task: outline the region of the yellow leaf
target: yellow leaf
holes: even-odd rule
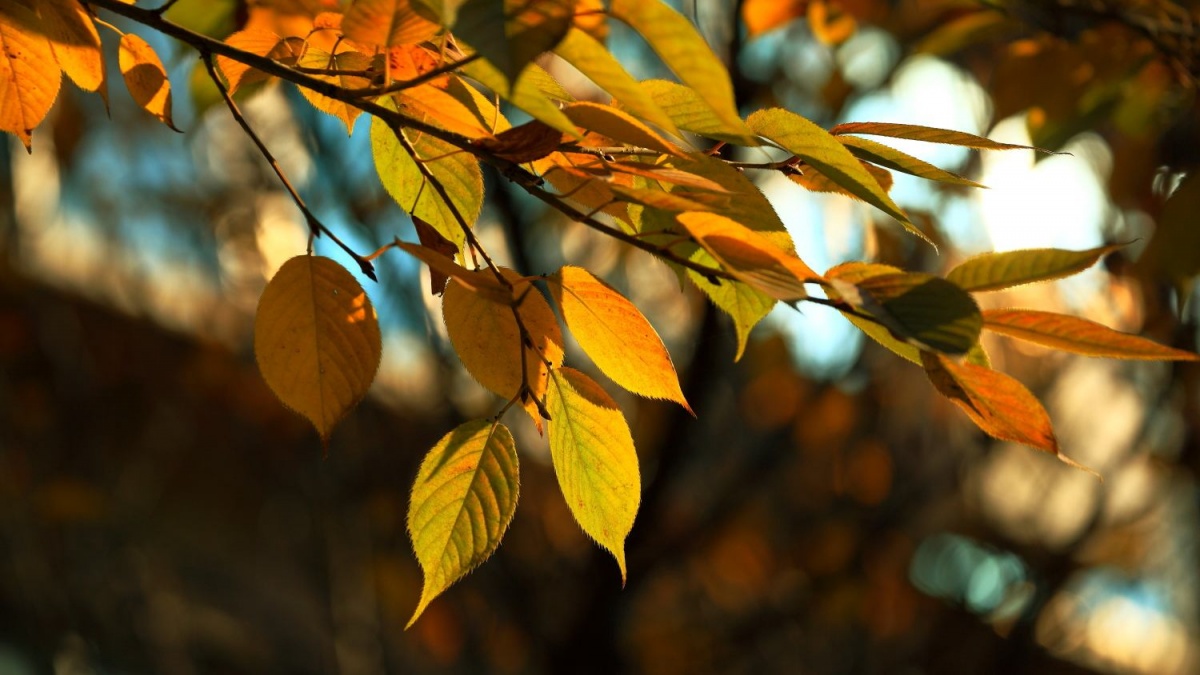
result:
[[[614,289],[581,267],[564,266],[549,279],[552,294],[562,311],[564,321],[584,351],[606,375],[619,385],[634,393],[651,398],[672,400],[692,412],[681,390],[676,371],[669,354],[658,335],[636,306]]]
[[[955,145],[980,149],[998,150],[1021,149],[1030,149],[1045,153],[1056,154],[1036,147],[996,142],[987,138],[964,132],[909,124],[868,122],[864,123],[852,123],[838,124],[828,132],[835,135],[847,134],[876,135],[934,143]]]
[[[79,3],[74,0],[47,0],[40,5],[42,24],[58,62],[64,73],[81,88],[87,91],[97,91],[107,100],[105,72],[99,35],[92,19]]]
[[[493,294],[476,290],[456,281],[447,284],[443,299],[443,316],[451,343],[467,371],[483,386],[505,399],[511,399],[519,394],[523,383],[529,386],[529,394],[540,401],[545,397],[549,369],[561,365],[564,354],[561,330],[552,310],[540,292],[513,270],[502,268],[502,273],[513,285],[507,302],[498,302]],[[540,428],[541,416],[533,399],[520,401]],[[514,314],[514,307],[527,331],[529,341],[525,342]],[[522,362],[526,368],[522,378]]]
[[[38,17],[23,5],[7,2],[0,6],[0,130],[16,135],[30,152],[32,131],[47,115],[57,95],[61,82],[61,72],[50,43],[37,28],[40,24]]]
[[[648,80],[640,83],[641,88],[659,108],[663,110],[678,128],[712,139],[747,146],[759,146],[761,142],[750,128],[740,118],[735,122],[725,119],[717,114],[696,91],[679,83],[663,80]]]
[[[441,439],[423,460],[413,487],[407,519],[408,530],[425,579],[420,599],[408,624],[410,628],[433,599],[487,558],[496,550],[511,521],[518,501],[519,483],[518,455],[509,430],[497,421],[477,420],[459,426]]]
[[[439,25],[421,14],[409,0],[357,0],[346,10],[342,23],[342,30],[346,37],[363,46],[391,47],[422,42],[431,38],[442,29]]]
[[[552,460],[560,488],[571,512],[583,530],[604,548],[611,552],[619,565],[623,585],[626,577],[624,542],[634,523],[640,501],[640,477],[637,457],[629,427],[615,403],[601,387],[581,372],[568,368],[551,371],[547,405],[552,419],[549,424],[549,442]]]
[[[531,116],[575,138],[581,137],[575,126],[558,107],[554,100],[570,100],[570,96],[564,91],[550,91],[556,88],[561,89],[549,74],[535,63],[530,63],[511,86],[502,72],[495,66],[480,58],[461,67],[462,73],[480,83]]]
[[[572,28],[555,49],[555,53],[574,66],[595,83],[613,96],[614,101],[634,114],[676,136],[681,135],[669,116],[657,106],[651,97],[625,69],[623,65],[596,39],[579,28]]]
[[[596,132],[617,142],[681,157],[686,157],[685,153],[629,114],[613,107],[591,102],[577,102],[567,106],[562,110],[576,125],[590,131]]]
[[[724,216],[712,213],[692,212],[680,214],[677,219],[705,250],[719,262],[723,268],[740,280],[778,300],[793,301],[808,298],[805,282],[821,279],[819,275],[793,254],[784,253],[763,236]]]
[[[945,278],[970,292],[991,291],[1025,284],[1062,278],[1085,270],[1105,255],[1123,247],[1125,244],[1114,244],[1081,251],[1049,248],[1043,249],[1026,249],[1000,253],[986,253],[968,259],[948,272]]]
[[[138,105],[173,130],[179,131],[173,124],[171,113],[172,100],[169,80],[160,59],[151,46],[136,34],[128,33],[122,37],[119,46],[119,66],[130,94]]]
[[[649,44],[662,60],[698,97],[715,114],[723,132],[738,135],[745,126],[737,111],[731,79],[725,67],[693,25],[683,16],[660,0],[611,0],[609,14],[634,28]]]
[[[1195,361],[1200,359],[1197,354],[1169,347],[1138,336],[1117,331],[1097,323],[1080,318],[1042,311],[1011,309],[983,310],[984,327],[997,333],[1041,344],[1048,347],[1089,356],[1139,360],[1174,360]]]
[[[374,310],[366,294],[350,273],[331,259],[303,254],[288,260],[266,286],[259,303],[255,320],[255,353],[264,379],[277,396],[289,407],[310,420],[326,444],[336,425],[365,395],[376,374],[381,357],[381,337]]]
[[[879,323],[862,317],[850,312],[838,310],[854,325],[869,337],[899,356],[917,365],[921,365],[920,351],[917,347],[897,339],[889,330]],[[826,278],[835,284],[826,290],[832,299],[839,300],[843,299],[836,289],[840,287],[836,282],[840,281],[852,285],[860,281],[871,277],[902,273],[901,269],[888,265],[858,262],[848,262],[836,266],[826,271]]]

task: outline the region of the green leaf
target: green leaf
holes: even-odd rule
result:
[[[1089,356],[1137,360],[1176,360],[1195,361],[1200,359],[1197,354],[1169,347],[1138,336],[1117,331],[1086,319],[1042,311],[1011,309],[998,309],[983,311],[984,327],[995,332],[1040,344],[1052,348]]]
[[[391,129],[378,116],[371,119],[371,136],[372,150],[377,172],[384,187],[404,211],[427,222],[438,232],[461,250],[466,237],[452,210],[433,187],[427,181],[417,164],[417,159],[425,160],[425,166],[444,188],[451,201],[469,225],[475,222],[482,208],[484,187],[481,170],[475,157],[445,142],[425,134],[419,134],[410,142],[419,157],[414,158],[400,143]]]
[[[855,156],[829,133],[804,117],[783,109],[775,108],[755,112],[747,120],[747,124],[758,134],[776,143],[781,147],[815,167],[823,174],[866,202],[878,208],[899,221],[910,231],[929,241],[927,237],[909,221],[908,217],[891,199],[875,178],[866,170]]]
[[[1062,278],[1087,269],[1103,256],[1124,246],[1126,244],[1114,244],[1081,251],[1048,248],[1044,249],[1028,249],[1002,253],[987,253],[968,259],[948,272],[945,278],[966,290],[975,292],[997,290],[1030,283]]]
[[[856,157],[887,168],[930,180],[971,187],[987,187],[981,184],[945,170],[912,156],[880,143],[854,136],[841,136],[836,139],[847,147]]]
[[[843,316],[870,338],[899,356],[917,365],[921,365],[920,349],[894,337],[890,331],[878,322],[866,319],[854,313],[839,309]],[[903,273],[901,269],[888,265],[859,262],[847,262],[829,269],[825,274],[826,278],[832,282],[841,281],[852,285],[861,280],[874,276]],[[836,283],[826,289],[831,299],[845,300],[836,290],[841,286]]]
[[[572,28],[553,51],[610,94],[623,107],[639,117],[678,137],[680,133],[671,119],[655,102],[652,98],[599,41],[580,29]]]
[[[736,123],[725,120],[714,111],[696,91],[684,85],[664,80],[648,80],[640,83],[640,87],[651,99],[674,123],[679,128],[712,139],[744,146],[757,146],[762,144],[752,130],[739,118]]]
[[[846,134],[860,134],[885,136],[933,143],[955,145],[979,149],[1000,150],[1020,149],[1037,151],[1052,154],[1059,154],[1031,146],[1002,143],[969,133],[916,125],[892,123],[870,123],[846,123],[835,126],[829,132],[835,135]]]
[[[672,71],[694,91],[720,122],[722,131],[735,135],[740,135],[744,126],[738,113],[731,80],[725,67],[695,28],[686,18],[660,0],[611,0],[609,14],[629,25],[639,33]]]
[[[420,600],[407,626],[412,626],[432,600],[486,559],[496,550],[514,514],[518,499],[519,485],[518,455],[509,430],[497,421],[477,420],[463,424],[442,438],[428,453],[422,463],[413,487],[406,524],[425,579]]]
[[[623,585],[626,577],[624,542],[633,525],[640,500],[640,480],[638,461],[629,427],[615,403],[601,387],[581,372],[568,368],[552,370],[546,406],[551,416],[548,433],[552,460],[559,485],[570,510],[582,529],[600,545],[612,553],[620,568]]]
[[[526,67],[540,54],[553,48],[568,32],[573,18],[574,2],[569,0],[468,0],[458,8],[453,34],[471,47],[499,70],[510,83],[516,81]]]

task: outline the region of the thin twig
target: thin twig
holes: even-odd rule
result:
[[[326,235],[356,261],[365,275],[374,281],[377,281],[372,263],[351,249],[321,222],[309,209],[269,150],[247,121],[230,94],[222,78],[218,73],[211,52],[202,51],[201,55],[209,75],[220,92],[233,117],[254,143],[282,183],[305,218],[311,233],[315,236]]]

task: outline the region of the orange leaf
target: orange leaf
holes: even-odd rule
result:
[[[61,73],[51,44],[37,28],[40,24],[38,17],[23,5],[10,2],[0,5],[0,130],[16,135],[31,152],[31,132],[45,118],[57,96],[61,82]]]
[[[801,173],[788,174],[788,179],[807,190],[815,192],[840,194],[859,201],[863,201],[861,197],[846,189],[812,166],[805,166]],[[889,192],[893,184],[893,178],[890,172],[867,162],[860,160],[863,166],[876,180],[884,192]]]
[[[561,365],[564,354],[562,333],[553,312],[540,292],[511,269],[501,268],[502,273],[513,284],[506,302],[497,302],[491,294],[477,292],[457,280],[447,285],[443,298],[443,315],[450,340],[467,371],[482,385],[505,399],[511,399],[519,393],[523,382],[527,383],[531,394],[539,400],[544,399],[550,367]],[[522,400],[522,404],[540,430],[541,417],[533,400]],[[514,303],[528,332],[528,343],[522,336],[513,311]],[[525,367],[524,379],[522,373],[522,363]]]
[[[444,278],[453,278],[472,292],[480,295],[494,302],[504,304],[510,300],[511,292],[497,281],[491,271],[471,271],[457,264],[453,258],[453,254],[448,255],[425,243],[420,226],[418,226],[418,236],[423,240],[421,245],[398,241],[394,242],[396,247],[407,252],[426,264],[431,272],[431,277],[439,275]],[[443,292],[444,286],[434,285],[434,294]],[[424,227],[432,229],[430,225],[421,221]],[[413,217],[415,225],[420,219]],[[434,230],[439,237],[444,238]]]
[[[295,64],[304,52],[306,45],[301,38],[282,38],[270,31],[259,29],[248,29],[231,34],[224,42],[229,45],[238,49],[288,64]],[[227,81],[230,94],[236,92],[241,85],[266,79],[266,74],[234,59],[218,55],[216,59],[217,64]]]
[[[372,59],[364,54],[352,51],[342,51],[335,54],[309,48],[297,63],[302,66],[329,70],[329,74],[311,74],[312,77],[349,89],[363,88],[370,84],[370,80],[360,75],[372,66]],[[324,96],[302,86],[299,91],[314,107],[343,121],[346,125],[348,134],[353,132],[353,123],[361,113],[360,109],[344,102]]]
[[[633,393],[651,398],[672,400],[691,412],[681,390],[676,371],[669,354],[655,330],[631,301],[583,268],[564,266],[548,280],[551,292],[562,311],[563,319],[583,350],[606,376]]]
[[[87,91],[98,91],[107,101],[106,81],[100,39],[93,20],[78,2],[71,0],[47,0],[40,4],[42,24],[60,67],[79,87]]]
[[[984,327],[995,332],[1040,344],[1048,347],[1089,356],[1136,360],[1200,360],[1200,355],[1162,345],[1142,337],[1117,331],[1086,319],[1042,311],[1011,309],[983,311]]]
[[[1018,381],[1000,372],[968,363],[956,363],[946,356],[922,351],[922,363],[928,377],[937,390],[958,405],[979,428],[994,438],[1021,443],[1052,454],[1068,465],[1095,473],[1061,453],[1049,416],[1039,401]]]
[[[1059,154],[1054,152],[1030,146],[1002,143],[969,133],[910,124],[866,122],[868,123],[842,123],[830,129],[830,134],[851,134],[876,135],[942,144],[947,144],[988,150],[1030,149],[1051,154]]]
[[[411,216],[412,221],[421,245],[444,256],[452,261],[458,252],[458,247],[442,235],[431,225],[417,216]],[[444,290],[445,285],[451,275],[446,272],[436,269],[431,265],[430,272],[431,295],[440,295]]]
[[[678,215],[677,220],[722,267],[736,278],[778,300],[793,301],[809,297],[804,282],[822,278],[799,258],[785,253],[761,235],[726,217],[717,214],[691,212]]]
[[[130,94],[139,106],[175,131],[180,131],[173,124],[171,113],[171,97],[170,84],[161,61],[151,46],[136,34],[128,33],[122,37],[119,46],[119,66]]]
[[[289,407],[310,420],[326,444],[336,424],[364,397],[376,374],[381,357],[381,336],[373,307],[362,288],[349,272],[329,258],[301,255],[286,261],[264,290],[255,315],[255,354],[264,379],[276,395]]]
[[[431,38],[441,30],[441,26],[420,13],[417,9],[419,2],[415,4],[407,0],[356,0],[346,11],[342,21],[342,30],[347,38],[363,46],[393,47],[398,45],[419,43]]]
[[[808,0],[746,0],[742,7],[742,17],[747,29],[748,37],[752,38],[781,26],[803,15],[808,4]]]
[[[848,14],[837,4],[828,3],[824,0],[810,0],[807,16],[809,24],[814,36],[822,43],[828,45],[840,45],[853,35],[857,27],[854,17]]]

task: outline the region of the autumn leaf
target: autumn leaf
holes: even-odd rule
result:
[[[664,80],[648,80],[640,83],[642,90],[672,121],[678,128],[712,139],[747,146],[756,146],[761,144],[751,129],[739,118],[736,122],[726,119],[713,110],[697,92],[687,86]]]
[[[231,34],[225,41],[229,46],[290,65],[296,64],[304,53],[306,48],[305,42],[299,38],[283,38],[270,31],[259,29],[248,29]],[[228,91],[232,95],[243,85],[268,78],[265,74],[239,61],[225,56],[217,55],[216,62],[227,82]]]
[[[445,142],[425,134],[417,134],[411,144],[418,156],[412,156],[399,141],[391,128],[378,117],[372,117],[370,131],[373,159],[381,182],[387,191],[405,212],[422,219],[460,249],[466,240],[455,211],[470,225],[477,219],[482,208],[484,188],[481,169],[474,157]],[[423,161],[425,167],[450,197],[450,205],[429,182],[418,165],[417,161]]]
[[[996,142],[987,138],[963,132],[910,124],[866,122],[868,123],[842,123],[829,130],[833,135],[848,134],[876,135],[934,143],[954,145],[979,149],[1002,150],[1023,149],[1055,154],[1050,151],[1028,146]]]
[[[986,253],[969,259],[947,272],[946,279],[969,291],[975,292],[997,290],[1025,284],[1062,278],[1085,270],[1106,254],[1122,248],[1125,244],[1114,244],[1081,251],[1048,248],[1044,249],[1029,249],[1000,253]]]
[[[834,278],[833,289],[840,298],[856,310],[861,319],[873,320],[889,330],[895,338],[920,349],[959,355],[967,353],[978,341],[982,325],[981,312],[973,298],[956,285],[932,274],[902,273],[871,274],[851,283]]]
[[[968,363],[956,363],[946,356],[922,351],[922,362],[928,377],[937,390],[958,405],[979,428],[993,438],[1020,443],[1053,454],[1069,466],[1096,473],[1062,454],[1048,414],[1038,400],[1018,381],[1000,372]]]
[[[524,112],[554,128],[575,138],[581,137],[575,126],[558,107],[554,100],[572,100],[566,92],[550,92],[557,84],[552,77],[535,63],[529,64],[515,82],[510,84],[501,71],[486,61],[476,60],[462,66],[461,73],[479,82]]]
[[[551,456],[558,482],[571,513],[584,531],[601,546],[612,553],[620,568],[623,585],[626,578],[624,542],[634,523],[640,501],[640,480],[638,460],[628,425],[615,403],[601,387],[581,372],[568,368],[551,370],[546,404],[551,416],[548,433]]]
[[[828,132],[802,116],[783,109],[777,108],[757,111],[747,119],[747,124],[758,134],[778,144],[782,148],[803,160],[856,196],[898,220],[911,232],[928,241],[928,237],[912,224],[905,213],[895,204],[875,179],[851,153]]]
[[[614,102],[641,118],[676,136],[681,135],[671,118],[655,103],[653,99],[625,69],[623,65],[597,39],[577,28],[572,28],[561,42],[554,48],[555,53],[579,70],[596,84],[613,96]]]
[[[504,131],[491,138],[482,138],[475,141],[476,145],[497,156],[516,163],[532,162],[548,156],[562,144],[564,136],[562,132],[538,120],[531,121]]]
[[[349,89],[359,89],[370,86],[371,80],[361,75],[372,68],[372,59],[365,54],[349,50],[332,53],[309,47],[298,61],[298,65],[306,68],[325,70],[325,73],[309,73],[313,78]],[[346,125],[348,135],[352,133],[354,122],[362,112],[359,108],[344,101],[325,96],[305,87],[300,87],[301,94],[316,108],[339,119]]]
[[[981,188],[986,186],[965,178],[883,144],[854,136],[837,136],[837,140],[848,148],[850,152],[860,159],[894,170],[930,180],[964,186]]]
[[[412,221],[421,246],[447,259],[454,265],[453,261],[458,252],[458,248],[455,244],[444,237],[433,227],[418,217],[413,216]],[[430,290],[432,295],[440,295],[444,290],[445,284],[453,273],[430,264]]]
[[[467,0],[458,9],[456,22],[453,29],[454,35],[471,47],[499,70],[510,83],[515,82],[524,70],[538,55],[553,48],[564,37],[571,26],[574,11],[573,0]]]
[[[37,28],[40,24],[37,15],[23,5],[7,2],[0,6],[0,130],[16,135],[30,152],[32,132],[48,113],[56,98],[61,82],[61,73],[51,43]]]
[[[119,45],[119,66],[127,87],[134,100],[139,106],[175,131],[181,131],[173,125],[171,110],[172,102],[169,80],[160,59],[151,46],[140,37],[130,32],[122,36]]]
[[[808,166],[803,168],[802,172],[790,173],[788,179],[807,190],[815,192],[840,194],[861,201],[861,197],[848,190],[815,168]],[[890,172],[867,162],[859,160],[863,167],[876,181],[884,192],[889,192],[893,184],[893,178]]]
[[[441,439],[427,454],[420,467],[412,490],[407,519],[408,530],[424,579],[421,597],[407,625],[411,627],[432,600],[486,559],[497,549],[512,519],[518,500],[519,484],[518,455],[509,430],[497,421],[477,420],[459,426]]]
[[[745,127],[738,114],[731,81],[727,70],[692,24],[683,16],[660,0],[611,0],[609,11],[611,16],[629,25],[640,34],[668,67],[689,87],[696,93],[698,99],[714,113],[722,132],[739,136]]]
[[[1042,311],[1011,309],[983,310],[984,327],[997,333],[1033,342],[1056,349],[1089,356],[1138,360],[1174,360],[1195,361],[1200,359],[1197,354],[1165,346],[1142,337],[1117,331],[1086,319]]]
[[[655,330],[632,302],[586,270],[578,267],[565,266],[549,278],[549,284],[552,295],[561,309],[564,321],[582,349],[601,371],[617,384],[634,393],[651,398],[672,400],[692,412],[681,390],[676,371],[669,354]]]
[[[809,0],[746,0],[741,7],[743,21],[750,39],[784,25],[805,14]]]
[[[505,399],[511,399],[519,394],[523,383],[528,385],[530,395],[539,400],[545,397],[549,370],[560,365],[564,357],[563,338],[555,315],[541,293],[513,270],[500,268],[512,286],[507,302],[497,302],[493,294],[474,290],[456,281],[447,284],[443,299],[443,316],[451,343],[468,373],[486,388]],[[540,429],[541,416],[534,400],[522,400],[522,404]],[[514,314],[514,305],[528,334],[523,336]]]
[[[287,261],[266,286],[258,305],[255,320],[255,354],[264,379],[273,391],[286,405],[311,421],[326,444],[335,426],[365,395],[375,376],[381,358],[381,337],[374,310],[366,294],[351,274],[331,259],[302,254]]]
[[[562,110],[574,124],[587,130],[595,132],[621,143],[636,147],[650,149],[665,154],[686,157],[686,153],[667,141],[647,126],[621,110],[608,106],[590,102],[577,102],[567,106]]]
[[[73,0],[45,0],[39,4],[43,28],[50,43],[56,59],[63,72],[84,91],[98,91],[107,102],[106,80],[100,38],[92,18],[80,4]]]
[[[422,42],[431,38],[442,30],[439,24],[422,15],[423,6],[415,5],[408,0],[355,0],[346,10],[341,24],[342,31],[347,38],[363,46],[391,47]]]
[[[778,300],[793,301],[808,298],[808,292],[804,283],[822,278],[797,257],[783,252],[759,234],[722,215],[711,213],[682,213],[676,219],[696,241],[733,276]]]

